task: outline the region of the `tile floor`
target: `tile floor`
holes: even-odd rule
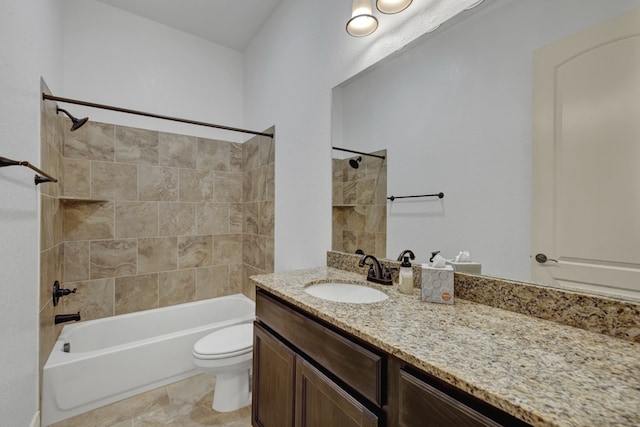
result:
[[[234,412],[226,413],[215,412],[211,407],[215,377],[207,374],[201,374],[185,380],[152,390],[147,392],[77,416],[55,424],[51,427],[157,427],[161,426],[182,427],[198,427],[203,426],[226,427],[251,427],[251,410],[249,406]]]

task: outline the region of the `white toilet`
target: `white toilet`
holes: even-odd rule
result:
[[[253,338],[253,325],[249,323],[232,326],[217,330],[198,340],[194,345],[192,353],[194,365],[202,371],[215,374],[216,378],[212,408],[219,412],[231,412],[251,404],[250,377],[252,362]]]

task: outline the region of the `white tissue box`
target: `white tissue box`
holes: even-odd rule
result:
[[[454,271],[465,273],[476,274],[481,274],[481,263],[473,262],[463,262],[447,261],[447,264],[452,266],[454,269]]]
[[[421,291],[422,301],[449,304],[454,304],[454,268],[450,265],[446,265],[442,268],[436,268],[432,267],[428,264],[422,264],[422,276]]]

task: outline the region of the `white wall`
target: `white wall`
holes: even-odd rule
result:
[[[476,261],[483,263],[483,274],[530,281],[531,220],[532,54],[535,49],[640,5],[640,1],[604,2],[600,0],[526,1],[501,0],[456,25],[432,36],[381,66],[342,87],[343,139],[348,146],[365,152],[388,148],[388,195],[406,195],[445,192],[445,199],[418,199],[391,202],[388,213],[388,256],[394,257],[405,248],[412,248],[424,263],[432,250],[441,250],[445,257],[452,258],[461,250],[469,250]]]
[[[234,127],[242,127],[243,101],[243,54],[239,52],[154,22],[94,0],[64,0],[64,92],[54,92],[55,95],[152,113]],[[243,134],[91,108],[65,104],[73,115],[80,117],[87,116],[97,121],[233,141],[245,141]]]
[[[5,426],[27,427],[38,410],[38,362],[39,252],[39,189],[33,184],[34,172],[27,168],[14,166],[0,169],[0,284],[2,291],[0,298],[0,367],[0,424]],[[62,85],[62,19],[60,2],[53,0],[14,1],[0,1],[0,156],[18,160],[26,160],[36,165],[40,165],[40,76],[44,77],[50,88],[59,90]]]
[[[383,16],[377,13],[380,24],[377,32],[366,38],[353,38],[346,33],[345,26],[351,12],[351,1],[341,0],[305,1],[284,0],[245,53],[245,122],[248,127],[264,128],[270,125],[276,125],[276,271],[324,265],[326,252],[331,246],[331,88],[349,78],[402,47],[474,1],[470,0],[450,2],[446,6],[443,1],[415,0],[408,10],[398,15]]]

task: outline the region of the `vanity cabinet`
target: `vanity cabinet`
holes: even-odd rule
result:
[[[254,426],[269,427],[298,426],[303,427],[353,426],[372,427],[381,426],[383,357],[326,327],[319,322],[294,310],[259,290],[256,295],[256,321],[254,327],[253,392],[252,422]]]
[[[448,384],[417,369],[380,349],[363,342],[259,288],[256,293],[256,318],[254,336],[252,424],[256,427],[355,427],[359,426],[376,427],[439,427],[460,426],[464,427],[523,426],[527,424]]]

